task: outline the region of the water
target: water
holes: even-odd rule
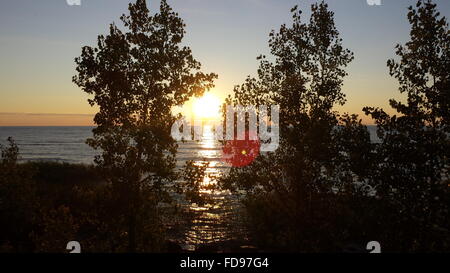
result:
[[[92,163],[96,152],[85,143],[86,139],[92,136],[92,127],[0,127],[0,144],[6,144],[6,139],[11,136],[19,146],[21,160],[26,161],[50,161],[74,163],[83,163],[88,164]]]
[[[85,143],[86,139],[92,136],[91,131],[93,127],[0,127],[0,144],[6,144],[6,139],[10,136],[14,138],[20,149],[21,160],[26,161],[34,161],[38,160],[77,163],[92,164],[96,152]],[[209,161],[212,167],[216,169],[223,169],[225,166],[220,159],[222,155],[218,143],[214,141],[206,127],[202,141],[198,142],[193,141],[184,143],[180,143],[177,156],[178,160],[178,166],[182,166],[186,160],[200,160],[204,158]],[[376,136],[376,127],[372,126],[368,126],[372,142],[379,142]]]

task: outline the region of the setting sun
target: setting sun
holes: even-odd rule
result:
[[[195,117],[200,118],[207,119],[218,118],[219,116],[219,112],[221,103],[219,98],[214,95],[210,93],[208,93],[201,97],[196,99],[194,102],[193,107],[193,112],[195,116]]]

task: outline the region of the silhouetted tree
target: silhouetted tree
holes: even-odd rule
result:
[[[232,168],[229,174],[220,181],[225,188],[244,190],[247,194],[246,203],[252,223],[250,227],[256,231],[252,235],[263,237],[258,240],[268,247],[279,247],[284,249],[317,251],[333,247],[332,242],[342,240],[346,235],[342,232],[331,232],[334,218],[345,213],[335,200],[336,196],[365,190],[353,183],[367,176],[365,164],[370,164],[370,160],[360,161],[360,157],[366,157],[372,149],[368,132],[355,115],[340,116],[333,110],[333,106],[345,104],[345,96],[342,90],[343,79],[347,74],[344,69],[353,59],[353,53],[343,47],[341,38],[334,22],[334,13],[328,9],[328,5],[323,2],[311,5],[312,14],[308,23],[302,23],[302,12],[295,7],[291,10],[293,22],[292,26],[282,25],[279,31],[270,33],[269,44],[274,61],[270,61],[264,56],[258,57],[261,61],[257,78],[248,78],[245,83],[234,88],[234,96],[228,98],[227,103],[246,105],[280,105],[280,118],[281,144],[277,151],[260,155],[250,166],[242,168]]]
[[[125,33],[114,24],[110,25],[109,35],[99,35],[97,47],[83,47],[81,56],[76,59],[78,75],[72,80],[87,93],[94,96],[88,101],[92,106],[97,105],[99,110],[94,119],[97,126],[93,131],[94,137],[87,142],[94,148],[101,150],[102,155],[95,158],[96,164],[101,168],[112,188],[112,195],[117,204],[117,218],[124,218],[127,227],[129,251],[135,251],[144,246],[136,241],[148,221],[145,211],[145,203],[151,202],[155,206],[166,198],[166,182],[174,178],[176,145],[170,134],[170,128],[175,119],[172,113],[173,106],[180,105],[194,95],[202,95],[205,90],[212,87],[215,74],[205,74],[200,71],[200,63],[194,59],[190,49],[180,45],[185,33],[183,22],[165,0],[161,1],[159,13],[151,15],[144,0],[139,0],[129,6],[129,15],[123,15],[121,19],[126,29]]]
[[[399,114],[391,116],[379,108],[367,107],[363,110],[374,119],[378,127],[378,135],[382,142],[376,150],[379,161],[373,180],[379,195],[396,205],[395,209],[399,212],[398,222],[403,226],[398,231],[397,238],[403,239],[403,247],[410,250],[420,250],[445,248],[445,240],[435,238],[435,234],[447,234],[447,245],[449,236],[449,177],[450,129],[449,125],[450,103],[450,34],[446,17],[441,17],[434,2],[420,0],[415,7],[409,7],[408,19],[411,26],[410,39],[405,45],[396,45],[398,60],[391,59],[387,63],[391,75],[397,79],[400,86],[399,91],[407,95],[405,103],[390,99],[390,105]],[[411,233],[405,234],[404,228],[412,223],[417,228]]]

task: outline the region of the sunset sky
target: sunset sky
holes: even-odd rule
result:
[[[81,6],[68,6],[65,0],[11,0],[0,2],[0,125],[91,125],[91,119],[96,110],[88,105],[86,95],[70,81],[75,72],[74,58],[80,54],[82,45],[94,45],[98,34],[106,33],[110,23],[119,21],[119,16],[126,11],[130,0],[81,0]],[[204,72],[215,72],[220,76],[212,93],[222,99],[231,92],[234,85],[242,83],[248,75],[255,75],[258,63],[255,58],[262,53],[268,55],[268,34],[273,29],[278,29],[281,24],[291,22],[290,9],[297,3],[308,17],[312,0],[168,0],[169,4],[177,11],[187,24],[185,42],[193,51],[194,56],[202,63]],[[394,47],[396,43],[408,41],[409,25],[406,18],[407,6],[414,4],[416,0],[382,0],[382,6],[369,6],[365,0],[329,0],[330,9],[335,12],[335,21],[344,41],[344,45],[355,53],[355,59],[347,69],[349,76],[345,79],[344,91],[347,95],[347,104],[337,110],[360,114],[363,106],[379,106],[389,109],[387,102],[389,98],[401,98],[397,90],[397,81],[389,77],[386,61],[394,56]],[[443,16],[450,17],[450,0],[437,0],[438,8]],[[151,10],[156,11],[160,1],[147,0]],[[364,118],[365,122],[370,123],[370,119]]]

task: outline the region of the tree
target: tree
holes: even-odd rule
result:
[[[111,186],[115,201],[119,204],[117,217],[125,217],[128,236],[129,251],[139,250],[136,240],[139,227],[145,226],[143,216],[144,200],[150,198],[141,194],[149,190],[155,194],[151,197],[155,205],[164,200],[166,182],[173,178],[175,161],[176,145],[170,134],[171,125],[176,119],[172,113],[172,108],[185,102],[193,95],[200,96],[206,90],[212,87],[216,75],[202,73],[200,63],[193,58],[190,48],[180,45],[185,34],[183,21],[170,7],[165,0],[161,1],[159,13],[151,15],[144,0],[139,0],[129,5],[129,14],[120,16],[126,30],[122,31],[114,23],[110,25],[108,36],[99,35],[97,47],[83,47],[81,56],[75,59],[78,75],[72,79],[85,92],[94,96],[88,103],[99,106],[99,110],[94,119],[97,126],[93,131],[94,137],[88,140],[88,144],[102,152],[101,156],[96,157],[95,162],[102,170]]]
[[[364,108],[365,113],[374,119],[378,127],[378,135],[382,142],[376,149],[379,160],[373,180],[377,187],[378,194],[390,202],[396,204],[396,210],[400,212],[398,219],[403,228],[413,222],[417,227],[417,234],[404,234],[410,243],[406,248],[423,250],[436,247],[435,243],[442,244],[445,240],[432,238],[436,231],[446,226],[448,234],[449,175],[448,171],[450,144],[449,138],[450,90],[450,31],[445,17],[441,17],[435,4],[427,0],[418,0],[416,7],[409,6],[408,19],[411,26],[410,39],[406,44],[396,46],[397,60],[392,59],[387,62],[391,75],[397,79],[400,86],[399,91],[406,94],[406,103],[390,99],[390,105],[398,114],[391,116],[382,109],[371,107]],[[399,231],[398,238],[402,236]]]
[[[280,105],[280,127],[283,147],[279,152],[286,150],[293,158],[301,155],[302,159],[294,160],[295,164],[316,164],[323,165],[330,161],[333,151],[330,146],[333,128],[339,123],[336,112],[332,111],[333,105],[345,103],[345,96],[341,90],[343,79],[346,73],[343,69],[353,58],[353,54],[347,49],[343,48],[339,34],[334,24],[333,12],[329,11],[327,4],[323,3],[311,5],[312,13],[309,24],[301,22],[302,12],[295,7],[291,10],[293,22],[291,28],[283,24],[278,33],[271,31],[269,45],[275,61],[271,62],[264,55],[257,58],[261,60],[257,78],[248,78],[243,85],[234,88],[234,98],[230,97],[227,102],[244,105]],[[293,174],[306,168],[286,168],[292,177],[302,177],[301,173]]]
[[[260,55],[260,64],[256,78],[247,78],[244,84],[235,87],[234,96],[227,99],[229,104],[252,105],[271,105],[275,104],[280,106],[280,119],[281,143],[277,151],[261,155],[249,166],[242,168],[232,168],[229,174],[220,181],[225,188],[244,190],[248,194],[246,203],[252,223],[251,228],[256,229],[255,236],[264,236],[258,241],[266,244],[293,250],[313,251],[320,248],[319,242],[326,244],[341,239],[339,232],[331,233],[329,229],[335,222],[331,219],[343,211],[339,212],[335,194],[349,194],[359,189],[355,186],[355,176],[367,177],[367,166],[360,166],[357,162],[370,164],[370,160],[358,160],[367,155],[362,151],[371,151],[371,146],[368,132],[355,115],[347,115],[339,116],[332,108],[345,103],[345,95],[342,90],[343,79],[347,74],[344,69],[353,59],[353,53],[343,47],[341,38],[334,22],[334,14],[325,2],[311,5],[312,14],[308,23],[302,23],[302,12],[295,7],[291,10],[293,22],[292,26],[282,25],[278,32],[271,31],[269,43],[273,60]]]

